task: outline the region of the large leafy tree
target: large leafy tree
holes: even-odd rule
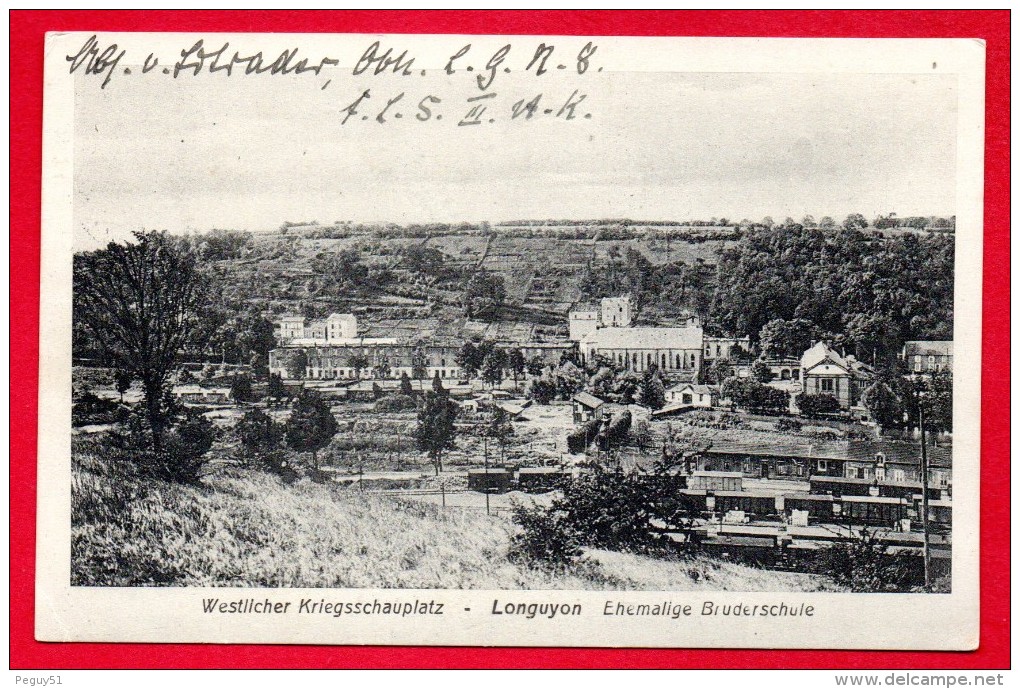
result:
[[[314,392],[305,390],[298,398],[291,415],[286,424],[285,430],[287,446],[298,452],[312,452],[313,468],[318,471],[317,453],[327,445],[340,428],[327,403]]]
[[[660,377],[656,371],[650,369],[645,372],[638,387],[638,403],[653,410],[661,409],[665,404],[665,389]]]
[[[73,270],[73,310],[75,322],[85,331],[108,362],[140,382],[143,388],[146,419],[152,433],[154,449],[161,450],[171,414],[166,398],[169,379],[176,367],[178,353],[187,346],[198,329],[200,313],[207,303],[206,280],[200,271],[194,254],[187,244],[162,232],[135,233],[133,242],[111,243],[104,249],[75,255]]]
[[[496,316],[506,299],[506,291],[504,281],[501,276],[478,270],[465,283],[462,296],[462,304],[466,317],[471,318],[491,319]]]
[[[440,384],[437,389],[425,394],[422,406],[419,409],[415,436],[418,448],[428,454],[437,475],[442,471],[442,459],[445,452],[455,447],[455,437],[456,431],[455,422],[459,409],[456,403],[450,399],[449,394]]]
[[[888,383],[882,380],[878,380],[863,391],[862,402],[876,423],[883,428],[895,428],[903,425],[905,410],[903,402]]]
[[[499,385],[502,381],[504,377],[504,372],[508,362],[507,354],[503,349],[494,348],[488,353],[483,362],[482,367],[483,380],[494,387]]]
[[[799,318],[790,320],[774,319],[765,324],[760,331],[760,345],[763,357],[769,358],[798,357],[811,346],[816,335],[816,329],[813,323],[805,319]]]
[[[525,358],[521,349],[516,347],[509,350],[507,365],[513,377],[515,388],[517,388],[519,379],[524,373],[526,369],[526,363]]]

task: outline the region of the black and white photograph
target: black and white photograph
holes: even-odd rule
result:
[[[54,295],[42,318],[54,368],[42,377],[40,428],[56,438],[39,471],[53,541],[40,540],[40,569],[64,595],[174,601],[160,614],[166,641],[178,607],[188,609],[191,639],[241,641],[249,624],[267,641],[301,642],[301,617],[332,619],[331,643],[503,641],[515,629],[524,645],[776,645],[910,648],[942,643],[924,629],[867,633],[871,612],[913,610],[960,625],[943,643],[966,648],[977,621],[976,575],[980,287],[980,100],[972,97],[984,54],[960,43],[641,39],[558,37],[64,34],[48,59],[48,162],[44,255]],[[441,616],[458,634],[427,636],[424,620]],[[111,623],[99,639],[147,640]],[[368,616],[405,631],[367,629]]]

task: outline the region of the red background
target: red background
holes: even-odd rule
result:
[[[201,11],[15,11],[10,13],[11,63],[11,427],[11,619],[10,665],[15,669],[128,668],[467,668],[490,667],[531,668],[1009,668],[1009,655],[1009,11],[760,11],[421,11],[267,12]],[[358,647],[145,644],[36,643],[33,633],[34,603],[41,150],[44,31],[310,32],[714,36],[852,37],[977,37],[987,41],[987,82],[982,399],[981,550],[981,647],[971,653],[822,651]],[[904,619],[906,635],[912,620]]]

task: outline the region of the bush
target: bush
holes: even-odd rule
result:
[[[516,502],[513,507],[513,520],[521,529],[512,537],[507,557],[513,562],[521,562],[541,569],[562,570],[578,560],[582,554],[577,533],[567,519],[567,513],[553,507],[534,506],[530,508]]]
[[[77,427],[86,425],[115,423],[127,420],[128,412],[125,408],[114,401],[101,398],[90,391],[86,391],[72,406],[72,426]]]
[[[674,544],[665,534],[653,525],[653,521],[674,532],[688,532],[695,523],[688,505],[678,498],[684,479],[669,471],[665,464],[657,463],[648,474],[626,474],[617,469],[611,471],[596,466],[577,478],[562,485],[563,494],[546,507],[526,509],[517,507],[513,518],[523,531],[514,538],[514,550],[524,557],[558,567],[577,558],[581,546],[629,552],[658,553],[674,548]]]
[[[797,396],[797,405],[802,415],[811,418],[819,418],[840,413],[840,405],[838,400],[834,396],[826,394],[802,394]]]
[[[376,401],[374,405],[373,410],[377,412],[397,412],[416,409],[416,402],[413,396],[401,394],[393,394],[381,398]]]
[[[802,429],[802,423],[796,419],[788,418],[781,418],[776,423],[776,430],[783,432],[800,432]]]
[[[600,449],[605,451],[623,444],[627,440],[631,426],[632,420],[632,416],[630,410],[626,410],[615,416],[614,416],[599,438]]]
[[[770,413],[782,413],[788,410],[789,404],[789,396],[786,392],[768,386],[753,378],[729,378],[724,383],[722,392],[723,396],[729,398],[735,404],[740,407],[753,412]]]
[[[215,429],[212,423],[202,415],[191,412],[164,434],[161,451],[150,453],[149,470],[160,479],[182,483],[194,483],[198,481],[208,460],[206,455],[211,448],[216,436]]]
[[[568,451],[573,454],[583,453],[588,446],[594,441],[598,434],[601,427],[601,421],[596,419],[587,422],[567,435],[567,443]]]
[[[893,555],[878,538],[878,530],[863,529],[857,536],[844,538],[825,551],[822,561],[822,573],[832,578],[834,582],[855,592],[901,592],[910,591],[913,585],[919,578],[923,581],[923,559],[915,555],[901,554]]]

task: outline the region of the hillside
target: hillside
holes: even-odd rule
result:
[[[366,336],[420,336],[423,332],[456,339],[474,335],[498,340],[512,332],[515,339],[548,339],[566,335],[566,312],[577,302],[628,289],[628,285],[597,284],[590,276],[618,274],[631,252],[652,266],[687,265],[706,269],[709,282],[719,252],[735,241],[735,228],[668,228],[669,234],[648,226],[613,232],[590,224],[563,228],[501,227],[485,230],[470,226],[434,233],[405,228],[390,231],[357,227],[293,226],[283,233],[247,235],[245,243],[206,252],[222,287],[222,307],[231,312],[257,309],[269,314],[298,313],[317,318],[334,311],[356,313]],[[507,299],[500,311],[485,322],[465,320],[461,302],[464,280],[479,269],[503,279]],[[672,323],[696,309],[696,295],[693,291],[660,304],[646,304],[639,318],[651,323]]]
[[[450,509],[304,481],[290,486],[267,474],[223,467],[194,487],[132,478],[122,469],[86,450],[75,454],[72,497],[72,584],[77,585],[123,586],[139,585],[210,586],[405,588],[807,591],[832,588],[827,580],[806,575],[772,572],[699,558],[680,561],[655,560],[634,555],[593,551],[574,572],[552,574],[509,560],[508,551],[513,524],[505,518],[488,517],[476,509]]]

